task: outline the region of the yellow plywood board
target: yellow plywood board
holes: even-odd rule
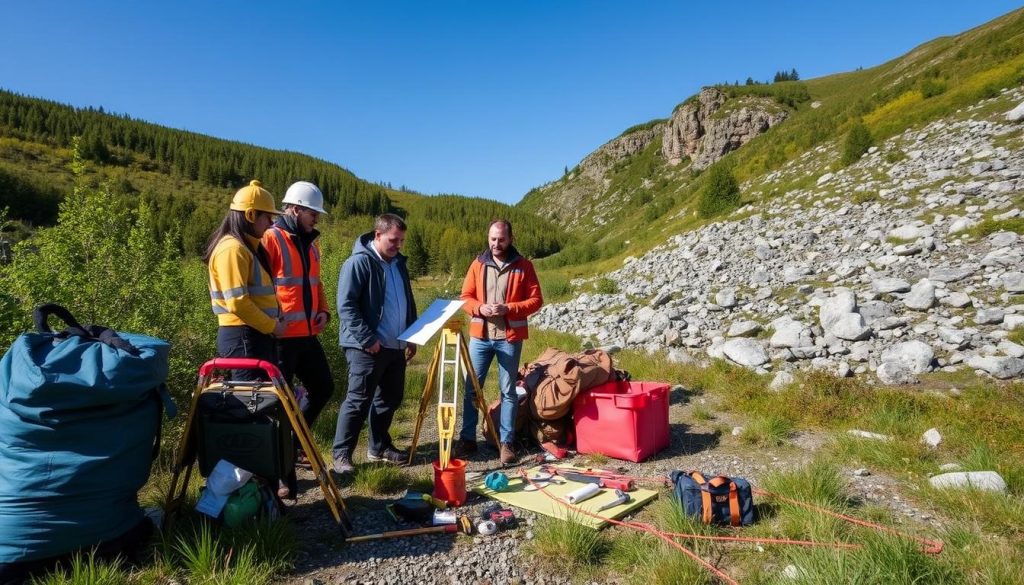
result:
[[[528,483],[521,477],[509,476],[509,487],[499,492],[490,490],[481,481],[471,486],[472,490],[483,495],[513,506],[555,518],[566,519],[572,514],[578,522],[592,528],[599,529],[607,525],[607,519],[616,519],[643,506],[658,496],[657,491],[646,489],[639,489],[629,492],[631,498],[630,502],[600,512],[596,509],[616,499],[614,490],[602,488],[601,493],[577,505],[581,510],[600,515],[603,520],[575,512],[564,504],[564,497],[585,484],[566,480],[564,484],[549,483],[543,490],[560,501],[555,501],[540,491],[524,491]],[[542,471],[539,466],[526,471],[531,476]]]

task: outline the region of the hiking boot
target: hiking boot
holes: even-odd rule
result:
[[[500,455],[499,455],[501,464],[505,466],[510,466],[516,463],[518,459],[517,455],[511,445],[507,443],[502,443],[500,447]]]
[[[335,459],[333,463],[333,469],[337,474],[342,475],[350,474],[354,473],[355,469],[350,457],[346,455],[342,455]]]
[[[401,466],[406,464],[408,461],[408,453],[399,450],[393,447],[388,447],[378,454],[374,454],[372,451],[368,451],[367,455],[367,459],[372,462],[380,462],[393,464]]]
[[[476,440],[465,440],[461,439],[456,441],[452,448],[451,455],[455,458],[462,459],[475,454],[478,452],[478,446]]]

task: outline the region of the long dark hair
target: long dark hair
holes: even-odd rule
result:
[[[246,220],[244,212],[230,209],[221,224],[211,235],[203,259],[204,263],[208,265],[215,249],[220,240],[227,236],[233,237],[242,243],[260,262],[268,273],[270,272],[269,263],[261,246],[254,250],[246,236],[256,237],[252,223]],[[263,212],[256,212],[258,217]]]

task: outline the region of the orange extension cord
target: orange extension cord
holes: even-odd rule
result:
[[[559,504],[577,513],[611,523],[611,524],[654,535],[682,552],[729,585],[740,585],[736,581],[716,567],[676,541],[675,538],[768,544],[775,544],[844,549],[860,549],[863,545],[851,543],[827,542],[786,539],[719,536],[666,532],[652,525],[640,522],[622,521],[604,517],[563,501],[547,492],[545,487],[540,486],[530,479],[525,470],[520,470],[522,477],[545,496]],[[928,554],[938,554],[943,551],[943,542],[909,535],[888,527],[855,518],[811,504],[777,495],[759,488],[752,488],[753,493],[761,496],[772,497],[788,503],[820,512],[860,526],[876,529],[918,542],[923,545],[922,550]],[[658,482],[664,484],[663,480],[615,475],[615,477],[632,479],[638,483]]]

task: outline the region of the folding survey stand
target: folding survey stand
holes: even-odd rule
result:
[[[444,325],[428,369],[426,382],[419,406],[414,433],[409,453],[409,463],[411,464],[416,450],[424,418],[435,393],[437,393],[437,418],[439,441],[439,468],[446,469],[449,463],[455,431],[456,417],[461,387],[468,378],[475,391],[475,404],[482,415],[486,432],[498,446],[497,434],[488,415],[486,403],[470,359],[467,345],[462,332],[462,320],[449,318]]]
[[[164,515],[168,519],[180,508],[197,458],[197,437],[198,431],[197,412],[201,394],[205,393],[243,390],[257,395],[261,393],[272,394],[281,404],[291,429],[309,460],[313,472],[318,482],[331,513],[341,529],[344,538],[351,534],[351,521],[342,496],[313,440],[311,432],[288,385],[276,365],[262,360],[243,358],[218,358],[206,362],[200,367],[197,386],[193,396],[184,432],[176,456],[171,483],[168,491]],[[267,374],[269,381],[251,381],[239,382],[213,379],[213,372],[219,370],[234,370],[251,369],[261,370]]]

